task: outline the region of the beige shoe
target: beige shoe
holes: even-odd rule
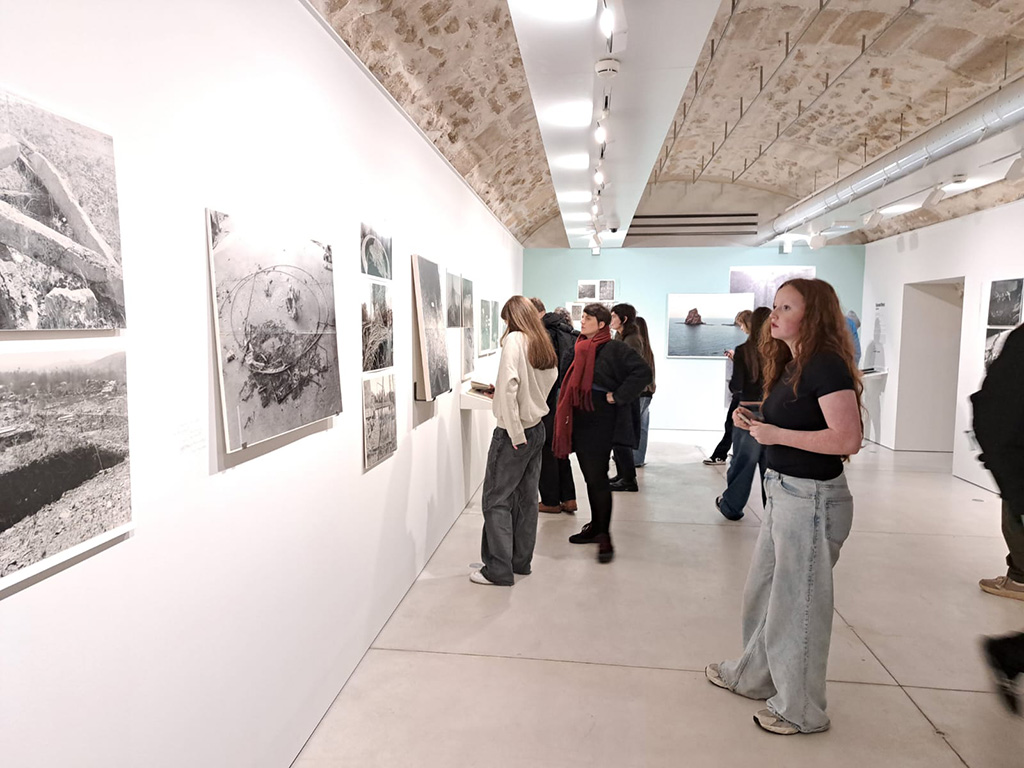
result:
[[[576,513],[578,509],[577,502],[573,500],[561,502],[561,510],[567,513],[572,514]]]
[[[552,506],[539,503],[538,508],[539,512],[544,513],[552,513],[556,514],[561,513],[562,509],[561,506],[556,505]]]
[[[1020,600],[1024,600],[1024,583],[1020,583],[1013,580],[1006,576],[1001,576],[991,579],[983,579],[979,581],[979,586],[984,592],[998,596]]]

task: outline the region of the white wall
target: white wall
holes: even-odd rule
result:
[[[460,412],[457,395],[444,395],[434,405],[412,404],[413,334],[410,253],[417,252],[473,279],[476,298],[501,299],[521,288],[522,249],[300,2],[292,0],[179,0],[167,3],[0,0],[0,86],[114,135],[126,290],[134,537],[0,601],[0,763],[36,767],[287,766],[481,480],[491,418],[486,412]],[[301,438],[280,440],[247,461],[224,461],[215,448],[218,413],[203,210],[207,207],[277,217],[302,233],[334,244],[344,413]],[[358,239],[361,219],[394,236],[398,454],[367,474],[362,471]]]
[[[979,388],[984,376],[983,354],[989,285],[992,280],[1024,276],[1024,202],[1017,202],[867,245],[866,258],[862,344],[869,345],[881,322],[881,348],[889,373],[881,385],[871,384],[880,389],[873,405],[872,422],[878,425],[868,436],[887,447],[894,448],[898,413],[898,396],[901,385],[901,342],[904,286],[909,283],[964,277],[964,293],[956,400],[953,454],[953,472],[956,476],[994,490],[991,477],[978,462],[966,434],[972,423],[969,396]]]

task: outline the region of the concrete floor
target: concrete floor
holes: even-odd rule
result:
[[[739,617],[742,589],[761,514],[760,499],[753,499],[742,522],[729,523],[716,512],[713,500],[724,488],[724,469],[700,464],[719,435],[654,431],[639,494],[616,494],[612,531],[617,553],[613,564],[599,565],[593,546],[573,546],[565,540],[589,518],[581,477],[578,515],[542,515],[532,573],[511,588],[481,587],[468,581],[471,564],[478,559],[481,524],[479,494],[461,515],[294,763],[295,768],[414,766],[418,768],[577,766],[892,766],[1014,768],[1024,765],[1024,723],[1003,711],[978,652],[978,636],[1024,628],[1024,603],[985,595],[976,580],[1002,574],[1005,549],[1000,533],[998,497],[950,476],[949,454],[897,454],[869,444],[846,470],[855,499],[855,524],[836,569],[836,615],[829,668],[830,732],[785,738],[761,732],[750,719],[760,704],[715,688],[704,679],[704,665],[740,653]]]

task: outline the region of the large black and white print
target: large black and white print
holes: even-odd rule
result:
[[[988,326],[1014,327],[1021,323],[1022,293],[1022,286],[1024,286],[1024,279],[994,280],[991,285],[988,315]]]
[[[397,451],[397,431],[396,404],[393,374],[365,379],[363,385],[364,469],[370,469],[389,457]]]
[[[362,337],[363,371],[367,372],[391,367],[393,363],[393,314],[389,286],[383,283],[367,282],[366,287],[367,291],[362,303]]]
[[[112,137],[69,120],[0,89],[0,330],[124,328],[125,312],[117,195]]]
[[[473,284],[471,280],[462,277],[461,295],[462,297],[462,306],[461,315],[463,327],[473,330],[475,326],[474,319],[474,307]]]
[[[753,309],[753,293],[731,293],[727,294],[668,294],[668,357],[704,357],[724,359],[724,352],[733,350],[747,339],[746,335],[735,323],[736,316],[740,311]]]
[[[452,328],[457,328],[462,327],[462,281],[461,276],[446,272],[447,316],[447,327]]]
[[[487,300],[480,300],[480,354],[488,354],[494,351],[494,347],[491,346],[491,310],[490,306],[491,302]]]
[[[417,399],[431,400],[451,389],[448,366],[448,357],[445,333],[446,327],[439,268],[437,264],[419,256],[413,256],[413,268],[421,351],[422,373],[424,384],[422,398],[417,392]]]
[[[472,328],[464,328],[462,331],[462,356],[463,360],[462,369],[462,380],[468,379],[475,369],[475,362],[474,333]]]
[[[46,567],[44,561],[58,562],[61,553],[126,526],[131,520],[126,368],[123,341],[117,338],[83,340],[72,347],[66,342],[34,344],[30,350],[9,341],[0,356],[0,586],[20,571],[41,564],[35,570]]]
[[[763,306],[773,308],[775,295],[782,284],[789,280],[798,278],[815,279],[817,269],[813,266],[794,266],[781,265],[777,266],[756,266],[734,267],[730,269],[730,293],[750,293],[754,295],[752,309]]]
[[[391,237],[385,237],[366,224],[362,224],[360,245],[361,267],[362,272],[373,277],[384,279],[392,279],[393,272],[392,241]]]
[[[331,246],[315,240],[264,231],[256,219],[246,220],[208,209],[209,244],[215,307],[223,415],[228,453],[338,414],[342,409],[338,359]]]

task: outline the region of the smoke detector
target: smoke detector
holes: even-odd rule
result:
[[[596,62],[595,67],[595,71],[598,77],[602,79],[610,79],[616,76],[620,70],[620,62],[613,58],[605,58]]]

